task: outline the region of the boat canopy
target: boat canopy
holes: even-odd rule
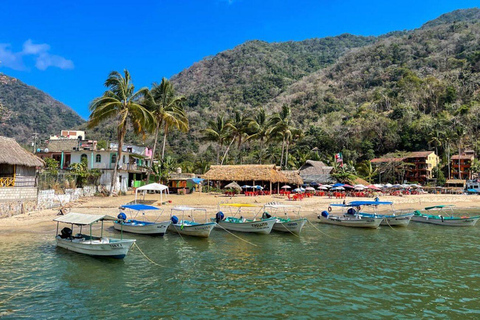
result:
[[[152,206],[141,204],[134,204],[132,205],[123,205],[119,208],[122,208],[134,210],[138,211],[151,210],[160,210],[159,208]]]
[[[444,208],[450,208],[455,206],[453,205],[438,205],[434,206],[426,207],[425,210],[439,209]]]
[[[185,206],[176,206],[178,207],[174,207],[170,210],[183,211],[187,211],[202,210],[206,211],[206,209],[202,208],[197,208]]]
[[[226,203],[222,204],[219,205],[223,206],[238,207],[257,207],[256,205],[252,204],[233,203]]]
[[[264,207],[275,208],[298,208],[302,207],[298,205],[279,204],[280,203],[274,204],[270,204],[266,203]]]
[[[378,205],[392,205],[393,203],[394,202],[384,201],[353,201],[348,204],[348,205],[353,206],[361,206]]]
[[[114,217],[109,215],[97,215],[77,213],[70,213],[68,214],[54,219],[54,221],[68,224],[81,225],[90,225],[98,221],[109,220],[118,220]]]

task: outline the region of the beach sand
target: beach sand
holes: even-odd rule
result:
[[[247,218],[253,216],[254,212],[260,211],[263,205],[273,201],[301,206],[300,213],[312,221],[316,220],[316,216],[322,211],[327,209],[330,203],[342,203],[344,199],[339,199],[324,197],[318,197],[306,198],[301,201],[288,201],[285,197],[277,195],[269,196],[246,197],[242,195],[234,197],[227,197],[223,195],[202,193],[197,192],[189,195],[169,195],[166,204],[164,196],[164,204],[160,203],[160,194],[146,194],[144,203],[161,207],[163,211],[161,220],[168,220],[172,207],[179,206],[199,207],[207,209],[208,215],[213,218],[218,209],[219,202],[243,203],[256,204],[258,208],[246,208],[243,215]],[[425,195],[391,196],[381,196],[380,201],[393,201],[395,210],[417,210],[429,206],[443,204],[454,204],[457,208],[480,207],[480,196],[474,195],[443,195],[423,194]],[[56,225],[52,220],[57,217],[58,209],[47,209],[0,219],[0,234],[10,234],[19,231],[23,232],[40,233],[55,232]],[[134,201],[134,194],[129,194],[124,196],[112,197],[86,197],[68,204],[71,212],[95,214],[108,214],[116,217],[119,212],[119,206]],[[375,200],[372,198],[358,198],[346,197],[346,202],[357,200]],[[380,206],[386,212],[391,210],[390,206]],[[228,215],[229,209],[221,209]],[[146,216],[151,219],[155,217]],[[204,217],[197,217],[198,220]]]

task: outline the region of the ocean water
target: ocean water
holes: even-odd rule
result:
[[[408,228],[398,229],[383,227],[377,230],[365,230],[315,224],[319,231],[307,224],[300,238],[289,234],[252,235],[236,233],[256,247],[238,239],[221,230],[214,230],[208,239],[189,238],[171,234],[161,237],[130,235],[124,237],[136,238],[140,249],[161,267],[150,262],[135,248],[122,260],[93,258],[55,247],[52,222],[52,233],[12,233],[0,235],[0,317],[7,319],[38,318],[112,319],[133,318],[151,318],[208,319],[225,317],[238,318],[354,319],[417,318],[480,319],[480,228],[452,228],[411,223]],[[106,234],[119,236],[111,227],[106,227]]]

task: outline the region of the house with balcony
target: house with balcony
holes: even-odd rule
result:
[[[453,179],[468,180],[472,180],[472,172],[471,167],[475,158],[475,154],[473,150],[465,150],[465,151],[451,157],[450,170],[450,177]]]

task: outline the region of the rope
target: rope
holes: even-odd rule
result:
[[[289,232],[293,235],[299,238],[300,238],[300,236],[294,233],[290,230],[282,223],[281,226],[282,224],[282,228],[283,227]]]
[[[242,238],[238,236],[226,229],[224,227],[217,223],[217,226],[221,227],[224,230],[228,233],[242,241],[246,242],[247,243],[256,247],[257,247],[257,245]]]
[[[327,234],[323,232],[317,228],[315,226],[311,221],[307,219],[307,220],[314,229],[315,229],[322,234],[326,236],[331,238],[340,240],[340,238],[334,237]]]
[[[157,263],[148,257],[140,248],[135,241],[134,245],[146,259],[153,264],[160,267],[165,268],[165,267]]]
[[[15,294],[14,294],[8,298],[2,301],[0,301],[0,305],[4,304],[9,301],[13,299],[15,297],[19,295],[24,292],[29,290],[32,291],[38,287],[42,285],[40,284],[30,288],[28,287],[20,291]]]
[[[387,224],[392,230],[397,231],[399,230],[397,230],[391,226],[387,218],[384,218],[384,219],[387,223]]]

